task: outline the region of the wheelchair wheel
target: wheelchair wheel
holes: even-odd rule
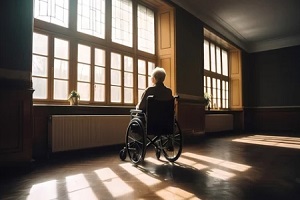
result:
[[[131,161],[135,164],[136,164],[144,160],[146,145],[146,138],[142,121],[139,119],[132,119],[127,129],[126,138],[126,147],[128,155]]]
[[[180,156],[182,151],[182,135],[181,130],[177,121],[175,119],[174,129],[174,133],[169,135],[162,135],[161,138],[162,151],[164,156],[167,160],[171,162],[175,162]]]

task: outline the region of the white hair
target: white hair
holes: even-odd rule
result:
[[[154,79],[158,82],[163,82],[165,80],[166,74],[165,70],[164,69],[160,67],[156,67],[152,72],[152,73],[151,77],[156,78]]]

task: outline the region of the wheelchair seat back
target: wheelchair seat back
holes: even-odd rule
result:
[[[148,96],[146,109],[147,121],[146,126],[148,135],[165,135],[172,134],[174,130],[174,124],[175,120],[174,111],[174,98],[171,99],[166,101],[158,100],[153,96]]]

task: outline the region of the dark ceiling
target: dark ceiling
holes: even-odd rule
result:
[[[285,47],[292,46],[300,44],[300,0],[170,0],[182,7],[200,19],[212,28],[237,45],[249,52],[254,52],[280,48]]]

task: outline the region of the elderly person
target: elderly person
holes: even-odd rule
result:
[[[166,87],[163,82],[164,82],[166,75],[166,73],[164,69],[160,67],[156,67],[152,72],[151,78],[153,85],[153,86],[146,88],[146,89],[142,95],[141,98],[140,102],[137,104],[136,109],[137,109],[145,111],[146,109],[146,105],[147,97],[150,95],[154,95],[156,99],[161,100],[169,100],[173,98],[171,89]]]

